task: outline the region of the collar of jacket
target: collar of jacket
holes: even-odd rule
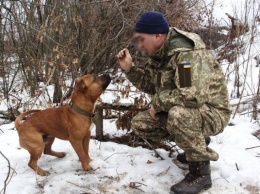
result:
[[[182,34],[175,28],[170,28],[170,30],[163,45],[162,45],[154,55],[150,56],[150,58],[151,60],[157,62],[159,65],[156,67],[161,67],[164,63],[168,61],[174,53],[174,51],[183,50],[190,50],[194,48],[194,41],[183,34]]]
[[[171,30],[170,30],[167,36],[165,41],[161,47],[156,51],[156,53],[150,56],[150,59],[157,62],[161,62],[165,57],[167,57],[169,43],[169,39],[171,35]]]

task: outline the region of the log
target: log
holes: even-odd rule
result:
[[[103,104],[99,104],[95,106],[96,113],[95,117],[93,121],[95,123],[96,127],[96,139],[101,140],[103,140],[103,118],[104,120],[103,111],[104,109],[108,109],[122,111],[142,111],[147,110],[150,108],[148,107],[138,107],[132,104],[117,104],[101,103]]]

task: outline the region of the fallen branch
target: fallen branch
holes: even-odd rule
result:
[[[79,185],[75,183],[69,182],[71,181],[66,181],[66,182],[78,187],[83,188],[87,188],[88,190],[88,187]]]
[[[247,112],[241,113],[240,114],[240,115],[244,115],[249,114],[255,112],[259,113],[260,111],[259,109],[255,110],[249,111],[247,109]]]
[[[75,183],[69,182],[71,181],[66,181],[66,182],[71,184],[80,188],[91,190],[92,192],[96,192],[90,188],[88,187],[90,186],[85,186],[79,185]],[[83,194],[90,194],[90,192],[86,192]]]
[[[158,177],[163,175],[167,174],[170,169],[170,165],[168,168],[157,175]]]
[[[145,192],[141,189],[137,187],[139,187],[143,185],[144,186],[148,186],[144,184],[139,182],[130,182],[129,185],[130,188],[138,189],[139,190],[143,192]]]
[[[139,107],[131,103],[127,104],[127,103],[122,104],[118,103],[113,103],[111,104],[107,103],[103,103],[101,104],[97,104],[95,107],[96,110],[103,109],[122,110],[121,111],[125,110],[130,111],[143,111],[149,109],[149,107]]]
[[[232,102],[234,103],[230,102],[231,107],[235,107],[236,106],[240,104],[238,103],[242,104],[246,104],[251,102],[254,101],[256,96],[252,95],[254,96],[250,96],[242,97],[242,98],[240,102],[234,102],[236,103]]]
[[[142,138],[154,151],[156,155],[157,156],[161,158],[161,160],[163,160],[165,159],[161,156],[160,155],[156,150],[156,149],[153,148],[153,147],[146,139]]]
[[[139,182],[130,182],[129,186],[133,188],[143,185],[144,186],[148,186],[144,184]]]
[[[10,162],[6,156],[0,151],[0,154],[5,158],[8,163],[8,171],[7,176],[4,182],[4,187],[1,191],[1,193],[3,189],[3,194],[7,193],[6,192],[6,189],[8,184],[8,180],[10,176],[10,168],[11,170]]]
[[[255,146],[253,147],[245,148],[245,150],[253,149],[256,148],[260,147],[260,146]]]
[[[230,182],[225,178],[221,176],[218,178],[214,180],[223,179],[228,183]]]
[[[111,157],[116,154],[126,154],[128,152],[123,152],[125,153],[115,153],[111,155],[104,160],[105,161]]]
[[[239,171],[239,169],[237,163],[235,163],[237,171]]]

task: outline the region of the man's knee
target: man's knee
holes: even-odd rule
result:
[[[156,141],[164,139],[169,137],[169,133],[165,130],[165,124],[163,125],[162,123],[158,123],[158,121],[151,118],[150,113],[147,111],[143,111],[145,112],[141,112],[131,119],[131,127],[136,135],[144,138],[149,139]]]
[[[195,122],[193,121],[200,119],[200,114],[198,110],[193,108],[189,108],[181,106],[175,106],[171,108],[168,115],[168,124],[179,125],[193,125],[191,124]]]
[[[195,129],[193,128],[200,129],[201,131],[202,123],[201,116],[198,110],[194,108],[189,108],[181,106],[175,106],[171,108],[168,115],[167,128],[169,132],[173,135],[175,135],[175,133],[183,134],[185,133],[189,133]]]
[[[140,129],[140,128],[143,129],[147,128],[147,126],[149,122],[150,118],[149,120],[149,114],[148,116],[146,111],[142,112],[141,112],[134,116],[131,120],[131,126],[133,130]]]
[[[190,112],[188,109],[188,108],[181,106],[174,106],[169,110],[168,117],[170,117],[170,119],[179,119],[184,117],[182,116],[184,116],[188,115],[186,114]]]

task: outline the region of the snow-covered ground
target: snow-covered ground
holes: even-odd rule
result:
[[[146,149],[140,147],[134,148],[125,145],[108,142],[100,142],[96,140],[91,140],[90,145],[90,154],[93,160],[91,163],[93,170],[88,172],[83,171],[77,156],[70,143],[66,141],[56,140],[53,146],[54,150],[68,152],[65,158],[59,159],[51,156],[43,155],[39,161],[41,167],[50,171],[50,175],[43,177],[39,176],[32,170],[27,165],[29,158],[28,152],[20,147],[17,134],[12,123],[1,126],[0,138],[1,146],[0,150],[9,160],[11,164],[11,170],[10,175],[12,177],[6,189],[6,194],[27,194],[46,193],[69,194],[88,193],[95,194],[102,193],[113,194],[118,193],[126,194],[147,193],[156,194],[160,193],[164,194],[168,193],[171,185],[178,182],[184,177],[186,172],[180,169],[172,162],[172,158],[168,156],[168,152],[162,149],[156,149],[164,159],[157,158],[152,150]],[[251,134],[259,129],[259,125],[254,123],[246,116],[238,116],[231,122],[235,125],[226,127],[225,131],[212,139],[210,147],[216,150],[220,155],[219,161],[211,162],[213,187],[204,193],[211,194],[228,194],[232,193],[237,194],[255,194],[260,193],[260,148],[250,149],[245,149],[260,145],[259,139]],[[7,161],[0,155],[0,189],[2,189],[9,169]],[[104,133],[119,135],[124,132],[116,130],[114,121],[106,120],[104,124]],[[92,128],[92,134],[95,135],[95,128]]]

